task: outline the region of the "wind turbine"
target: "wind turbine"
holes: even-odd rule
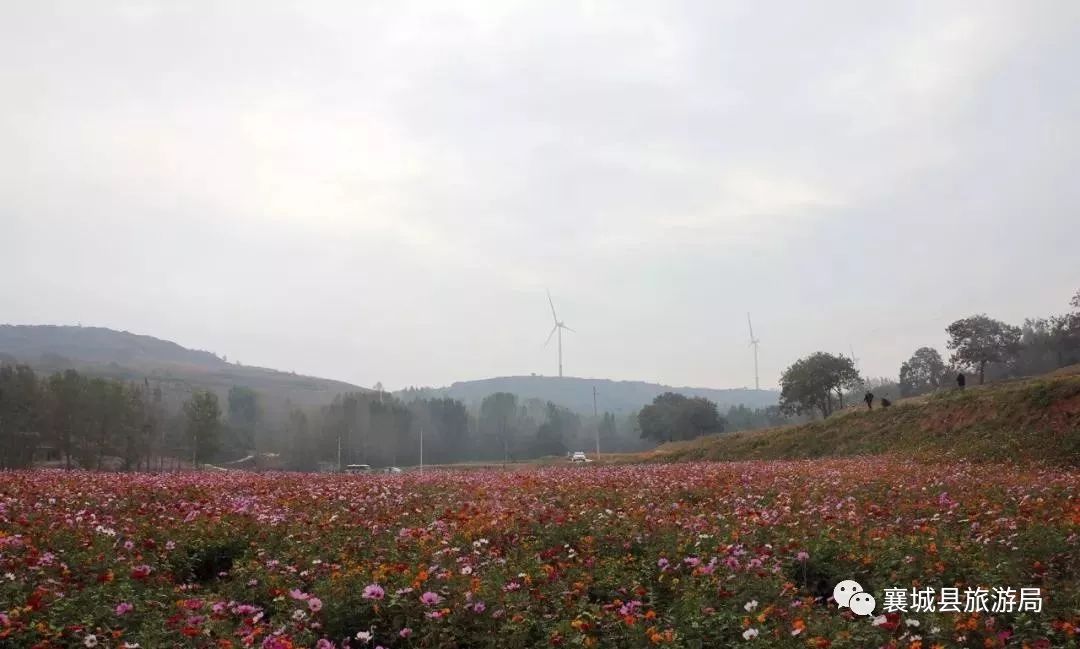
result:
[[[760,390],[758,363],[758,347],[760,340],[754,337],[750,315],[749,311],[747,315],[750,337],[750,344],[754,349],[755,375],[755,389]]]
[[[558,342],[559,378],[563,377],[562,350],[562,330],[574,332],[574,330],[565,325],[557,316],[550,293],[548,290],[547,294],[553,317],[554,322],[554,326],[545,343],[545,348],[550,342],[552,337],[558,332]]]

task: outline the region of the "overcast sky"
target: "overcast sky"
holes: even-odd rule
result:
[[[154,335],[252,364],[395,388],[501,375],[557,372],[556,345],[542,346],[552,325],[545,288],[572,332],[563,339],[566,375],[720,387],[754,385],[745,312],[760,338],[762,385],[775,386],[784,367],[810,351],[855,352],[866,375],[892,375],[918,345],[943,345],[949,321],[979,311],[1019,324],[1024,317],[1064,311],[1080,281],[1080,2],[655,2],[363,2],[35,2],[4,2],[0,15],[0,322],[100,325]]]

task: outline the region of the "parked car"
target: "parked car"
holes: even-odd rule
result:
[[[390,474],[399,474],[404,471],[400,468],[395,466],[385,467],[384,472]]]
[[[588,458],[584,452],[574,452],[570,459],[570,461],[575,463],[580,462],[587,463],[593,461]]]
[[[344,472],[348,474],[365,474],[371,472],[371,466],[367,464],[350,464],[345,467]]]

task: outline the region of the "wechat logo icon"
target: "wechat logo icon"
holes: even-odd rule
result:
[[[876,605],[875,597],[864,591],[859,583],[853,580],[844,580],[834,586],[833,597],[839,608],[849,607],[857,615],[872,615]]]

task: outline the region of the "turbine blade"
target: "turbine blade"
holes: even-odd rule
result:
[[[547,294],[554,321],[558,323],[557,317],[551,296],[548,289]]]
[[[551,331],[547,339],[544,344],[545,347],[549,344],[557,329],[558,329],[558,325],[556,325]]]
[[[565,325],[560,323],[560,325],[562,328],[571,332],[576,332],[575,330]]]

